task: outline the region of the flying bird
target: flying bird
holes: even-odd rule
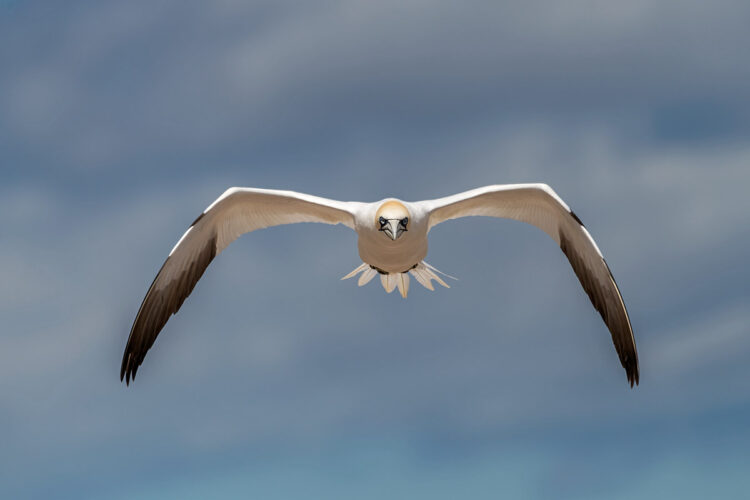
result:
[[[638,356],[629,317],[622,297],[608,266],[595,242],[581,221],[547,184],[509,184],[487,186],[442,198],[416,202],[408,202],[391,198],[372,203],[345,202],[289,191],[234,187],[227,190],[196,219],[172,249],[145,296],[132,326],[121,365],[120,378],[129,384],[169,317],[178,311],[212,260],[240,235],[263,228],[293,223],[312,222],[346,226],[357,232],[359,255],[363,263],[342,279],[358,276],[360,287],[378,276],[388,294],[397,288],[403,298],[407,296],[411,277],[430,290],[434,289],[432,282],[448,287],[440,272],[424,260],[428,250],[428,233],[433,227],[447,220],[471,216],[486,216],[519,220],[539,228],[556,241],[568,259],[581,284],[608,328],[631,387],[639,382]]]

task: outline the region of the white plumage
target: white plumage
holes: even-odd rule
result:
[[[519,220],[540,228],[556,241],[568,258],[579,280],[608,327],[631,386],[639,381],[638,357],[629,318],[618,288],[595,242],[580,220],[550,187],[544,184],[517,184],[488,186],[438,199],[415,202],[388,199],[372,203],[342,202],[295,192],[249,188],[230,188],[199,216],[173,248],[146,295],[133,324],[122,361],[121,376],[128,383],[135,375],[146,354],[170,316],[177,312],[213,258],[242,234],[266,227],[303,222],[343,224],[358,233],[358,251],[363,264],[341,279],[359,276],[357,284],[362,287],[379,274],[382,286],[389,293],[398,288],[402,297],[407,298],[411,277],[430,290],[434,290],[432,280],[448,288],[437,269],[425,262],[428,232],[436,225],[447,220],[470,216],[489,216]]]

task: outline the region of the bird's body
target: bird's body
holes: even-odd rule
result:
[[[364,205],[355,217],[355,230],[358,236],[358,247],[359,255],[363,262],[388,273],[406,273],[427,256],[427,241],[428,223],[423,210],[417,205],[393,199],[387,199],[379,202]],[[408,230],[395,240],[385,237],[373,222],[378,218],[377,213],[379,207],[391,203],[395,206],[403,206],[409,215],[409,225]]]
[[[134,377],[144,357],[171,314],[176,313],[213,258],[241,234],[271,226],[302,222],[342,224],[357,232],[359,255],[363,263],[343,279],[359,275],[358,284],[362,286],[378,275],[385,290],[390,292],[397,288],[405,299],[409,289],[410,276],[432,291],[433,280],[447,287],[435,268],[425,262],[428,249],[428,234],[434,226],[447,220],[468,216],[487,216],[516,219],[539,227],[556,241],[568,258],[583,287],[610,330],[614,343],[632,386],[639,378],[637,354],[629,319],[618,288],[597,246],[579,219],[548,185],[541,184],[517,184],[488,186],[443,198],[416,202],[408,202],[391,198],[372,203],[334,201],[296,192],[245,188],[230,188],[201,214],[173,248],[150,288],[134,321],[123,358],[120,376],[128,382]]]
[[[410,273],[420,279],[417,273],[432,273],[423,261],[427,254],[428,245],[427,241],[428,221],[425,212],[417,205],[394,199],[388,199],[377,202],[363,205],[355,216],[355,230],[358,235],[358,251],[363,264],[344,278],[349,278],[362,273],[357,283],[361,286],[366,284],[379,273],[383,288],[389,293],[397,287],[404,299],[408,293]],[[381,208],[385,208],[385,217],[388,221],[388,211],[395,211],[396,216],[390,220],[401,220],[400,216],[409,217],[408,230],[402,232],[397,239],[387,238],[374,222],[380,218]]]

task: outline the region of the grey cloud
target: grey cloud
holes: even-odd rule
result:
[[[156,155],[170,167],[181,148],[196,154],[218,146],[248,158],[290,143],[350,148],[365,137],[380,143],[446,130],[464,135],[472,123],[517,120],[521,114],[561,114],[574,121],[591,114],[613,116],[627,127],[633,115],[642,127],[663,127],[663,120],[679,120],[679,109],[708,105],[731,114],[703,122],[710,133],[713,120],[729,120],[730,129],[747,125],[746,65],[735,65],[747,40],[744,3],[728,3],[722,8],[697,3],[643,3],[603,9],[586,2],[560,9],[533,3],[506,4],[476,3],[472,9],[449,4],[329,3],[316,6],[200,4],[191,10],[165,2],[146,6],[101,4],[65,13],[70,23],[48,26],[54,35],[33,41],[45,50],[10,52],[15,71],[4,74],[7,129],[18,139],[16,147],[47,141],[55,144],[59,161],[76,168],[113,168],[128,159],[131,169]],[[22,26],[10,25],[10,41],[23,41]]]
[[[618,451],[631,437],[634,448],[652,442],[656,478],[670,442],[719,432],[706,421],[726,413],[725,427],[743,443],[748,387],[742,376],[747,272],[748,144],[741,132],[747,123],[746,3],[632,2],[600,8],[596,2],[569,2],[564,9],[536,3],[413,4],[357,2],[305,4],[223,2],[180,4],[81,3],[63,8],[25,1],[0,20],[1,149],[0,296],[4,325],[0,355],[0,422],[3,428],[2,487],[17,494],[31,482],[27,471],[44,471],[48,481],[30,494],[49,497],[53,483],[63,492],[105,496],[136,476],[147,485],[179,481],[192,466],[220,475],[213,460],[248,464],[303,448],[322,449],[349,438],[428,442],[454,439],[458,446],[506,447],[516,435],[568,434],[596,428]],[[492,183],[548,181],[584,220],[607,257],[631,311],[641,354],[643,385],[629,391],[606,330],[553,241],[534,228],[506,221],[475,219],[445,224],[431,233],[430,262],[461,279],[451,289],[432,293],[415,288],[407,301],[337,279],[359,264],[353,235],[345,229],[304,225],[272,229],[243,237],[220,256],[150,352],[134,386],[125,390],[117,380],[118,360],[139,301],[166,254],[195,216],[229,185],[288,188],[335,198],[373,200],[390,195],[420,200]],[[588,431],[580,443],[551,451],[537,461],[560,462],[569,449],[593,445]],[[697,138],[679,127],[682,119],[698,129]],[[399,321],[384,329],[381,310]],[[437,444],[429,456],[451,447]],[[701,445],[683,445],[698,454]]]

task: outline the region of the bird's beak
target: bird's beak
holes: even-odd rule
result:
[[[390,229],[390,234],[393,240],[395,241],[400,235],[399,220],[389,220],[388,222]]]

